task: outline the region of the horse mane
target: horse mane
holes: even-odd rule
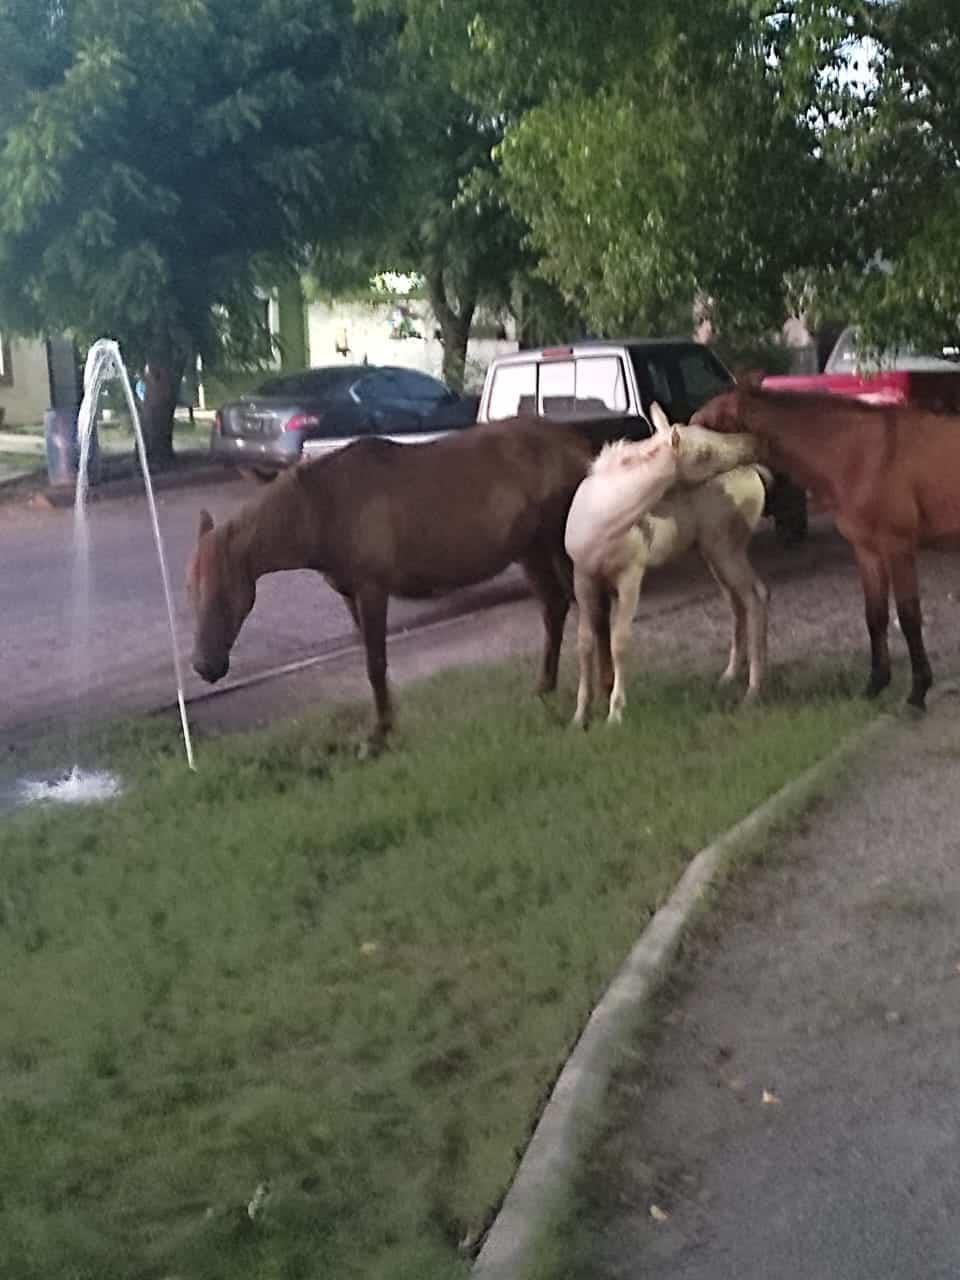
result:
[[[614,471],[642,465],[648,461],[652,451],[650,445],[656,442],[656,437],[640,442],[623,439],[605,443],[590,467],[590,475],[608,474]]]

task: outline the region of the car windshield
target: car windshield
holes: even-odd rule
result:
[[[271,379],[259,386],[254,394],[271,397],[294,396],[308,396],[313,397],[333,395],[346,390],[363,370],[362,367],[345,365],[305,370],[295,373]]]

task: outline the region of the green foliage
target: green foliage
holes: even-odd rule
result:
[[[960,41],[960,10],[949,0],[842,0],[827,5],[823,0],[795,0],[786,51],[785,76],[796,93],[796,108],[819,111],[825,153],[847,187],[854,215],[841,271],[819,272],[817,283],[822,305],[845,313],[848,320],[860,322],[867,345],[884,346],[905,340],[935,350],[960,329]],[[855,51],[860,61],[861,89],[853,89],[842,74]]]
[[[73,328],[82,339],[114,333],[132,360],[176,363],[194,349],[223,367],[245,367],[265,355],[267,339],[253,289],[310,268],[317,289],[361,288],[382,267],[419,270],[444,333],[447,377],[459,380],[471,320],[478,304],[515,306],[524,335],[689,330],[695,300],[728,340],[777,328],[801,280],[804,309],[860,322],[867,341],[936,344],[957,330],[960,311],[960,11],[951,0],[749,0],[489,0],[370,0],[332,0],[0,0],[0,323],[18,329]],[[862,62],[859,83],[848,75],[853,56]]]
[[[4,89],[0,93],[0,313],[6,326],[26,330],[73,328],[82,338],[114,333],[134,360],[197,351],[211,359],[225,346],[233,358],[262,351],[264,334],[252,305],[255,281],[282,265],[297,266],[303,244],[361,218],[359,200],[380,122],[370,89],[382,57],[378,32],[357,29],[348,0],[94,0],[51,0],[45,4],[0,0],[0,31],[4,38]]]
[[[783,38],[781,26],[738,0],[649,0],[641,6],[608,0],[593,6],[501,0],[478,13],[464,0],[393,0],[406,17],[405,42],[439,60],[457,88],[503,131],[493,186],[528,229],[526,244],[539,273],[594,330],[600,333],[690,331],[694,299],[705,299],[720,331],[762,330],[784,319],[785,275],[805,266],[834,263],[843,222],[844,192],[823,156],[811,121],[789,107],[779,72]]]

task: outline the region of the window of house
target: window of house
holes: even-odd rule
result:
[[[13,372],[9,340],[6,335],[0,332],[0,385],[11,385],[13,381]]]

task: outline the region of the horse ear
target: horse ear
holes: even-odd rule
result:
[[[675,424],[670,431],[672,451],[676,454],[680,454],[682,441],[678,427]]]
[[[764,379],[766,375],[762,369],[754,367],[746,370],[738,377],[738,386],[745,389],[759,389],[762,385]]]
[[[212,517],[206,509],[202,509],[200,515],[198,537],[202,537],[214,528],[214,522]]]
[[[651,421],[656,433],[670,432],[670,423],[664,411],[657,401],[652,401],[650,407],[650,413]]]

